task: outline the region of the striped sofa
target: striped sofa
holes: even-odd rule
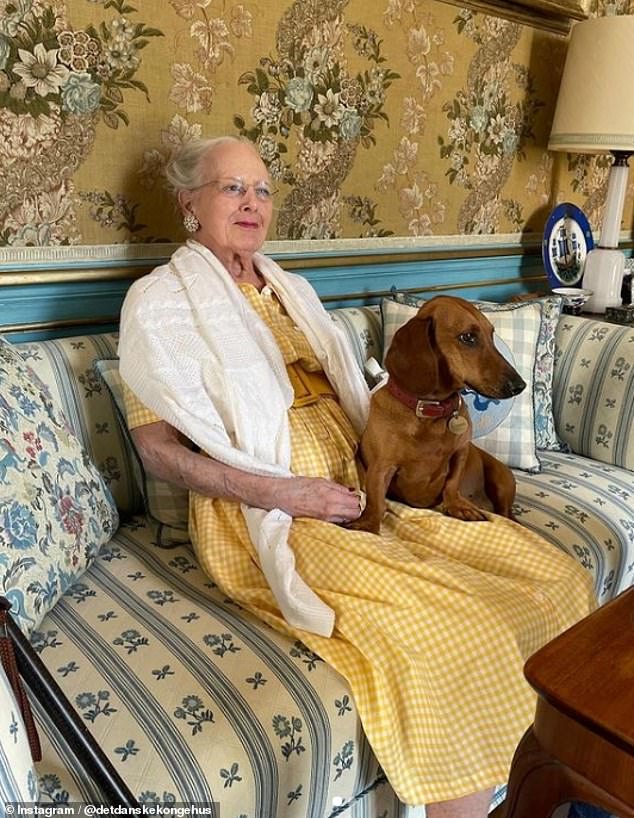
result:
[[[132,792],[142,802],[220,804],[215,814],[227,818],[325,818],[341,814],[355,818],[417,818],[424,809],[401,804],[386,781],[364,737],[351,694],[344,680],[303,644],[279,635],[228,600],[198,566],[179,520],[145,513],[140,492],[139,468],[110,393],[94,367],[94,360],[115,360],[117,339],[112,333],[16,345],[18,349],[63,406],[68,420],[108,483],[120,513],[122,524],[88,569],[51,610],[30,638],[33,646]],[[518,472],[517,518],[577,559],[592,575],[601,604],[634,583],[634,441],[634,329],[563,315],[557,329],[553,400],[557,430],[570,452],[540,451],[540,473]],[[40,803],[99,801],[100,796],[34,696],[44,758],[37,766]],[[381,358],[382,332],[377,308],[334,309],[333,317],[349,336],[359,365],[369,356]]]

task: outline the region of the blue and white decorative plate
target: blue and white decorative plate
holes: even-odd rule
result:
[[[586,256],[593,247],[594,243],[591,229],[585,214],[574,204],[567,202],[555,206],[546,223],[542,245],[542,255],[549,282],[552,288],[563,286],[581,286]]]

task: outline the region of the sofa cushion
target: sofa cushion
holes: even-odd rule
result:
[[[32,761],[28,737],[17,701],[1,662],[0,665],[0,804],[3,808],[8,802],[37,802],[38,793],[36,772]]]
[[[368,307],[347,307],[330,310],[330,316],[335,323],[343,331],[353,352],[355,361],[362,371],[365,363],[371,357],[382,360],[383,336],[380,309],[377,305]]]
[[[563,299],[558,296],[548,296],[531,300],[532,304],[537,304],[541,311],[541,319],[536,351],[533,378],[533,391],[535,442],[537,450],[567,451],[567,447],[560,439],[557,433],[553,413],[552,398],[555,352],[555,340],[562,309]],[[491,302],[477,302],[485,312],[521,308],[525,302],[498,304]]]
[[[154,477],[146,471],[127,427],[124,394],[124,386],[120,375],[118,358],[98,359],[94,363],[96,371],[105,384],[113,400],[121,432],[126,438],[134,456],[135,476],[142,495],[146,513],[158,523],[156,543],[162,547],[172,547],[173,545],[189,541],[188,528],[189,502],[189,493],[187,489]]]
[[[133,793],[142,801],[222,802],[223,816],[326,816],[368,791],[385,791],[385,803],[370,814],[380,814],[395,798],[365,740],[347,682],[300,642],[280,635],[232,603],[200,570],[189,547],[180,546],[170,551],[148,547],[156,537],[156,526],[143,518],[124,524],[78,583],[73,586],[31,637],[33,646]],[[41,707],[36,706],[44,757],[38,768],[41,789],[52,800],[62,792],[70,802],[90,798],[93,786],[74,772],[76,766]]]
[[[483,310],[495,328],[497,337],[502,343],[502,350],[527,382],[527,388],[519,395],[511,399],[494,404],[494,422],[477,439],[477,445],[510,466],[531,471],[539,471],[540,463],[536,451],[534,393],[534,379],[537,345],[541,323],[541,307],[533,301],[490,310],[483,306]],[[384,299],[381,306],[384,332],[384,357],[397,330],[418,312],[419,307],[402,303],[393,299]],[[478,410],[480,402],[473,392],[464,398],[472,415]],[[474,427],[480,425],[476,417]],[[481,401],[487,406],[489,401]]]
[[[11,344],[0,338],[0,591],[12,604],[12,615],[21,629],[28,634],[94,559],[102,545],[108,541],[118,526],[118,513],[105,481],[70,428],[60,408],[45,386]]]
[[[541,535],[576,558],[593,575],[597,600],[602,603],[634,584],[634,519],[632,515],[634,504],[634,472],[572,454],[552,452],[541,452],[542,469],[540,474],[528,475],[516,470],[517,493],[513,511],[518,522]]]
[[[568,451],[568,447],[559,439],[554,420],[552,402],[552,390],[554,367],[556,333],[562,310],[563,300],[560,296],[548,296],[540,298],[532,298],[530,303],[538,305],[541,311],[541,319],[535,359],[533,390],[535,437],[536,450]],[[521,308],[525,302],[498,303],[487,301],[473,301],[485,311],[505,310]],[[398,302],[418,307],[424,303],[425,299],[395,290],[392,295]]]
[[[556,355],[553,394],[554,415],[560,436],[575,453],[634,471],[634,327],[625,327],[575,316],[564,315],[560,320],[556,336]]]
[[[83,443],[91,459],[99,469],[108,485],[119,510],[123,515],[136,513],[140,508],[141,498],[134,479],[132,454],[120,429],[114,409],[106,388],[96,374],[92,365],[95,358],[115,356],[118,336],[112,333],[15,344],[15,348],[49,389],[53,400],[59,403],[74,433]]]

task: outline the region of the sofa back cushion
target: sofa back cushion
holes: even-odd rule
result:
[[[106,385],[114,404],[122,433],[126,438],[134,457],[134,472],[138,487],[142,495],[145,511],[152,520],[157,523],[156,542],[157,546],[169,548],[189,541],[188,527],[189,513],[189,493],[187,489],[154,477],[146,471],[127,426],[127,412],[123,381],[120,375],[118,358],[96,360],[93,365],[99,376]]]
[[[72,430],[85,447],[93,463],[97,466],[110,490],[120,512],[125,515],[137,512],[141,507],[141,499],[134,477],[133,455],[117,420],[115,409],[105,386],[94,370],[93,363],[96,358],[109,358],[116,355],[118,335],[113,332],[86,336],[16,344],[15,348],[27,362],[38,377],[48,386],[53,400],[60,404]]]
[[[579,316],[563,315],[559,321],[556,337],[556,350],[553,387],[553,409],[558,432],[574,453],[634,471],[634,327],[625,327]]]
[[[366,307],[347,307],[334,309],[330,311],[331,318],[344,333],[351,348],[357,364],[362,371],[365,363],[369,358],[374,358],[378,361],[382,360],[383,340],[382,320],[379,306],[368,306]]]

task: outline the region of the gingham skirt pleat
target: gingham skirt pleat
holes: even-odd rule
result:
[[[523,663],[536,649],[588,613],[594,605],[590,576],[569,556],[517,524],[493,515],[487,522],[460,522],[432,510],[415,510],[390,501],[380,537],[307,518],[294,519],[290,539],[300,575],[336,613],[336,629],[331,639],[292,629],[285,623],[257,563],[257,558],[238,505],[193,494],[191,505],[191,534],[201,565],[226,594],[278,630],[301,640],[348,680],[366,734],[381,766],[401,800],[409,805],[449,800],[505,781],[514,749],[534,716],[535,696],[523,677]],[[354,435],[336,400],[322,399],[317,404],[290,411],[294,473],[327,477],[348,485],[358,485]]]

